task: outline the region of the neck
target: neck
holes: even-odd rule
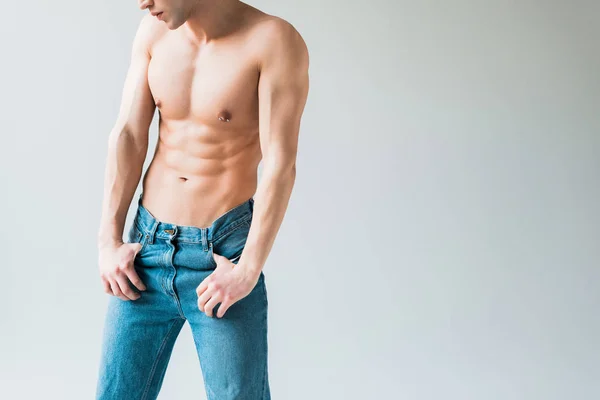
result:
[[[199,44],[205,44],[230,32],[235,26],[236,22],[240,20],[243,4],[238,0],[197,0],[190,11],[190,14],[184,25],[195,41]]]

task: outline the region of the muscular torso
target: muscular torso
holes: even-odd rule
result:
[[[259,144],[258,93],[259,70],[257,57],[253,46],[251,25],[247,25],[224,37],[213,40],[206,45],[195,45],[184,25],[173,32],[163,27],[152,46],[147,80],[159,114],[159,136],[154,155],[142,182],[143,188],[142,204],[160,221],[206,228],[219,216],[253,196],[257,186],[257,168],[262,157]]]

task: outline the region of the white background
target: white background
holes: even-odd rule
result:
[[[269,295],[269,362],[272,397],[276,400],[336,399],[495,400],[599,399],[600,395],[600,269],[600,75],[600,4],[594,1],[374,1],[262,0],[250,4],[290,21],[306,39],[311,57],[311,87],[301,128],[296,183],[288,211],[264,271]],[[1,207],[0,252],[1,284],[0,397],[4,399],[93,399],[107,295],[102,292],[97,266],[96,237],[100,216],[107,138],[116,118],[132,40],[142,13],[134,0],[2,2],[0,30],[0,203]],[[163,399],[206,399],[189,325],[183,326],[159,397]],[[156,121],[152,124],[150,150],[156,141]]]

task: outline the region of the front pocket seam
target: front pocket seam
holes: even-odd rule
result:
[[[216,261],[214,259],[213,243],[210,243],[209,246],[209,256],[212,267],[215,268],[217,267]]]
[[[213,238],[212,242],[216,244],[222,240],[220,239],[222,239],[230,234],[234,231],[245,225],[250,226],[249,222],[252,217],[251,213],[246,217],[245,217],[241,220],[239,220],[231,225],[230,226],[225,232],[215,238]]]

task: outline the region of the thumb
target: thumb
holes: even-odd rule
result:
[[[219,254],[214,252],[214,249],[213,251],[213,259],[217,262],[218,262],[220,258],[224,258],[225,257]]]
[[[134,250],[134,254],[136,254],[141,250],[142,246],[140,243],[132,243],[133,248]]]

